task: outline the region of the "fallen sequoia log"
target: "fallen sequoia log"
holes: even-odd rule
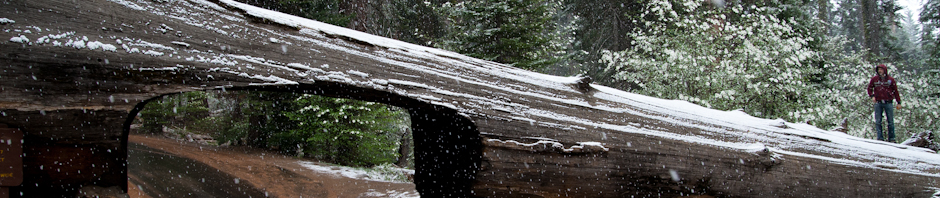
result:
[[[10,188],[11,195],[28,197],[71,196],[84,186],[119,187],[126,190],[127,127],[147,100],[166,94],[210,89],[287,91],[359,99],[398,105],[410,110],[416,147],[416,186],[423,197],[674,197],[702,195],[717,197],[929,197],[940,191],[940,156],[931,150],[859,138],[806,125],[756,118],[737,111],[716,111],[688,103],[641,96],[591,84],[589,79],[543,75],[436,49],[417,46],[262,9],[228,0],[94,0],[77,2],[61,0],[3,1],[0,7],[0,63],[0,123],[24,132],[24,181]]]

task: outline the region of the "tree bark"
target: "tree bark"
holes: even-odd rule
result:
[[[401,143],[399,147],[399,153],[400,155],[396,164],[397,166],[405,168],[410,167],[413,165],[412,159],[411,155],[413,146],[412,143],[412,136],[411,129],[409,128],[403,131],[405,131],[401,136],[400,141]]]
[[[882,29],[884,18],[883,12],[878,5],[878,0],[861,0],[861,13],[863,26],[864,40],[863,44],[869,51],[868,60],[872,60],[876,57],[882,54],[881,44],[884,33]]]

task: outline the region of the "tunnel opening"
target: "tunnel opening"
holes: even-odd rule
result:
[[[405,116],[409,121],[413,158],[407,166],[413,166],[414,172],[412,180],[416,191],[423,197],[472,197],[471,187],[480,164],[482,147],[480,135],[472,121],[452,109],[385,92],[354,87],[338,83],[319,83],[315,85],[268,86],[236,88],[231,87],[215,90],[217,92],[247,92],[284,93],[302,96],[312,95],[330,97],[337,99],[350,99],[390,105],[400,108],[407,112]],[[135,118],[145,107],[149,103],[155,103],[158,98],[171,97],[181,93],[173,93],[157,97],[138,104],[128,117],[125,127],[123,148],[128,149],[128,137]],[[224,140],[216,144],[223,144],[230,141]],[[400,164],[401,160],[397,160],[395,164]],[[401,153],[401,147],[396,151]]]

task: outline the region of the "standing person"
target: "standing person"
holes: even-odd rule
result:
[[[875,67],[878,74],[871,78],[867,88],[867,92],[869,96],[874,103],[875,125],[875,130],[877,135],[877,139],[884,141],[882,126],[882,114],[883,112],[887,122],[888,134],[887,142],[895,142],[894,108],[900,110],[901,104],[900,95],[897,88],[897,84],[896,80],[887,74],[887,68],[883,63]],[[894,101],[897,101],[897,106],[893,105]]]

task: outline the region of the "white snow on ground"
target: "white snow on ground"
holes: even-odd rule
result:
[[[383,174],[378,171],[367,170],[348,167],[339,166],[331,165],[322,165],[318,163],[305,161],[302,161],[297,163],[311,170],[322,173],[330,174],[334,175],[338,177],[343,177],[362,180],[375,181],[382,182],[405,183],[411,183],[409,182],[398,181],[394,179],[394,176],[388,175]],[[415,170],[403,169],[397,170],[407,172],[413,175]]]
[[[386,192],[380,192],[373,190],[375,189],[370,189],[370,191],[362,194],[361,197],[363,196],[368,197],[374,197],[395,198],[419,198],[420,196],[417,192],[413,191],[407,192],[399,192],[394,190],[390,190]]]

